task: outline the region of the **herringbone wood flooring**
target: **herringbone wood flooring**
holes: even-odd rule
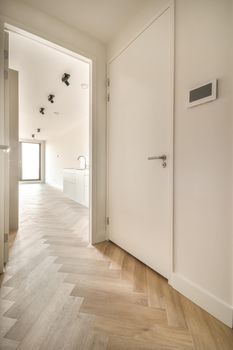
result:
[[[115,350],[119,349],[126,350],[233,350],[233,331],[203,311],[171,288],[163,278],[111,242],[104,242],[95,246],[88,246],[88,210],[63,196],[60,192],[46,185],[21,185],[21,212],[20,229],[13,242],[6,273],[2,277],[0,319],[0,349],[49,350],[71,349],[76,350]]]

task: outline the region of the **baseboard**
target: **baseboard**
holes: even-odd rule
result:
[[[204,289],[200,287],[194,283],[186,279],[182,276],[178,274],[173,273],[171,281],[169,281],[172,287],[189,299],[209,313],[216,318],[231,328],[233,328],[233,309],[231,305],[227,304]]]

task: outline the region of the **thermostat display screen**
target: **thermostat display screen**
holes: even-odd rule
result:
[[[208,97],[212,95],[212,83],[209,83],[207,84],[197,88],[190,91],[189,101],[190,103],[198,100],[201,99]]]

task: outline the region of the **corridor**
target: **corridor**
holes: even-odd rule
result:
[[[225,326],[170,287],[165,279],[112,243],[107,241],[94,246],[88,245],[88,210],[67,198],[58,190],[43,184],[27,184],[20,186],[20,229],[11,247],[9,261],[2,279],[0,307],[0,349],[47,350],[69,349],[88,350],[120,349],[127,350],[167,350],[171,349],[188,350],[224,350],[233,348],[232,330]]]

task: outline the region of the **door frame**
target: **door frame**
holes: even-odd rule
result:
[[[4,95],[4,88],[5,84],[4,75],[5,68],[4,67],[4,48],[5,43],[4,34],[6,32],[13,32],[38,42],[49,47],[83,61],[89,64],[89,219],[89,242],[93,244],[98,241],[96,228],[97,222],[96,214],[97,208],[97,199],[96,195],[97,191],[97,178],[96,174],[97,170],[96,151],[96,141],[97,127],[94,119],[96,115],[97,107],[96,97],[97,91],[96,66],[97,64],[96,57],[79,51],[76,46],[70,44],[60,39],[48,38],[38,32],[32,27],[27,27],[25,30],[25,26],[19,23],[15,24],[10,18],[5,18],[0,16],[0,95],[0,143],[3,144],[6,138],[3,132],[5,123],[4,110],[5,106]],[[4,204],[4,198],[2,194],[4,191],[4,166],[0,166],[0,171],[0,275],[4,270],[4,219],[5,215]],[[0,165],[3,165],[4,158],[4,154],[1,150],[0,155]]]
[[[169,249],[170,253],[170,263],[168,283],[172,285],[172,275],[174,271],[174,77],[175,55],[174,49],[175,45],[175,11],[174,0],[170,0],[166,6],[162,7],[151,19],[147,24],[143,26],[141,30],[134,35],[129,41],[108,60],[107,65],[107,90],[108,102],[109,102],[109,90],[111,82],[109,79],[110,64],[124,52],[127,48],[161,16],[168,10],[170,10],[171,36],[171,67],[172,71],[170,91],[170,114],[169,141],[170,139],[169,148],[169,155],[170,153],[169,162],[169,215],[170,237],[170,245]],[[109,237],[109,231],[108,220],[112,220],[109,217],[109,116],[110,118],[109,104],[107,102],[107,124],[106,128],[107,132],[106,138],[107,142],[107,149],[106,186],[106,218],[107,216],[106,229],[107,237]]]

